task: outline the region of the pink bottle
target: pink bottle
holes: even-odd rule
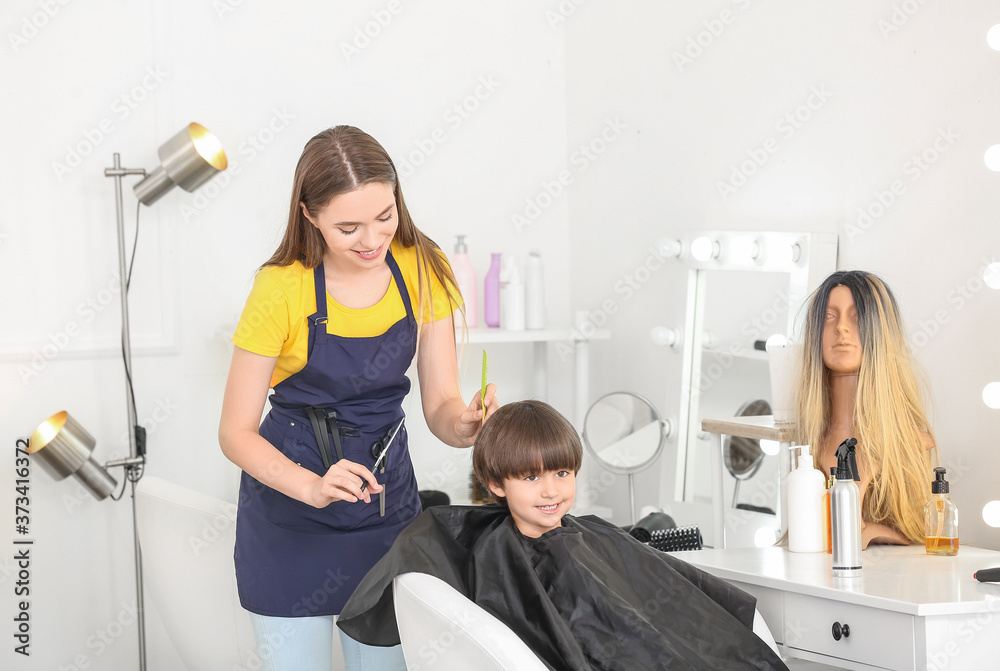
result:
[[[484,290],[484,321],[488,327],[500,327],[500,287],[501,253],[491,253],[491,264],[485,277]]]

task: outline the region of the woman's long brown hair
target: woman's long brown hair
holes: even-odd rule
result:
[[[450,315],[459,304],[457,281],[439,246],[416,227],[407,209],[394,165],[384,148],[371,136],[356,127],[341,125],[318,133],[306,145],[296,167],[286,230],[282,240],[274,254],[262,266],[287,266],[298,260],[308,269],[316,268],[322,261],[327,246],[321,234],[308,220],[302,210],[301,203],[314,218],[334,197],[370,183],[392,184],[398,216],[398,225],[395,237],[402,247],[416,247],[418,278],[417,324],[423,324],[425,307],[429,308],[429,322],[435,319],[429,279],[433,278],[446,289]]]

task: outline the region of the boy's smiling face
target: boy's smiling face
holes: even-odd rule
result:
[[[519,531],[526,537],[536,538],[550,530],[561,526],[562,517],[570,511],[575,495],[575,475],[572,470],[562,469],[531,474],[518,478],[505,478],[502,485],[490,484],[489,488],[496,496],[505,498],[510,512]]]

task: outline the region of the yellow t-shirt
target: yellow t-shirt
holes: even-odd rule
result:
[[[272,387],[305,367],[308,353],[308,316],[316,312],[314,272],[297,261],[288,266],[266,266],[257,273],[232,341],[238,347],[263,356],[278,357],[271,381]],[[353,309],[341,305],[327,293],[327,333],[344,337],[369,337],[381,335],[406,315],[405,305],[393,279],[385,294],[377,303],[367,308]],[[416,247],[403,247],[393,240],[390,250],[400,269],[414,313],[424,323],[431,321],[430,304],[425,296],[423,313],[418,304],[418,277]],[[431,276],[429,280],[434,319],[440,319],[452,315],[445,287]],[[453,301],[460,300],[457,290],[453,289]]]

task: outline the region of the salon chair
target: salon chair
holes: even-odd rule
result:
[[[437,671],[528,671],[543,670],[547,667],[506,625],[445,582],[433,576],[419,573],[406,573],[396,577],[393,582],[394,608],[405,660],[409,669],[431,668]],[[777,644],[759,612],[755,611],[753,630],[777,655]]]
[[[136,487],[137,523],[143,562],[145,592],[159,613],[169,638],[188,671],[215,671],[235,669],[259,669],[260,665],[249,616],[239,603],[233,562],[236,504],[209,496],[152,476],[144,476]],[[344,671],[339,637],[335,632],[331,653],[335,671]]]
[[[407,573],[397,576],[393,581],[394,608],[403,652],[408,669],[428,668],[439,671],[545,671],[546,667],[532,651],[502,622],[439,578],[423,573]]]

